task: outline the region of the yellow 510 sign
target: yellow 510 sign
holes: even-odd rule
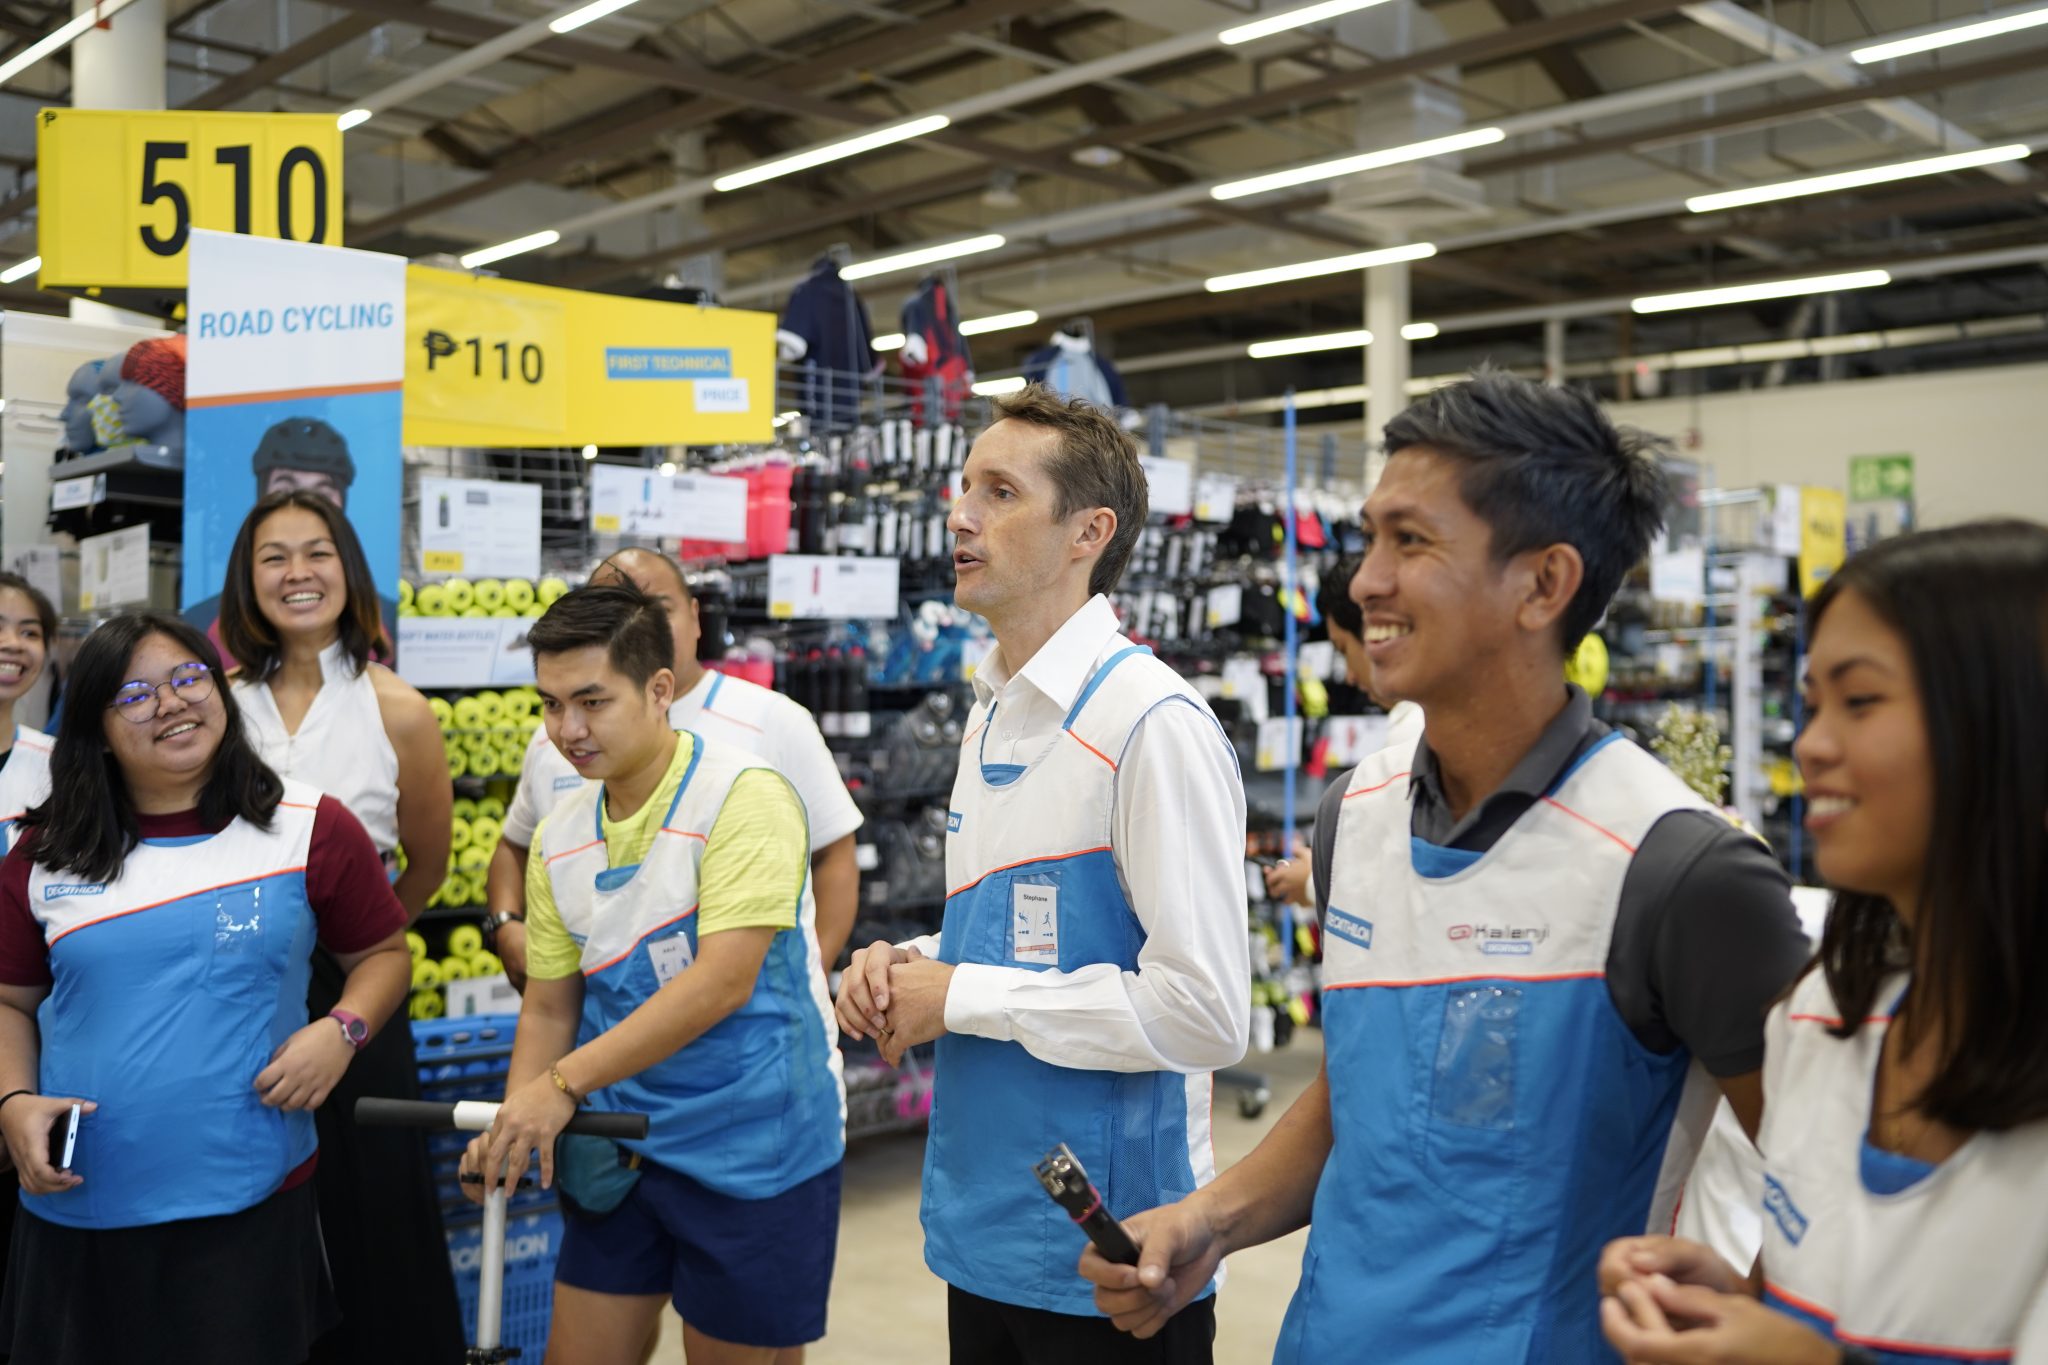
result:
[[[202,113],[43,109],[38,118],[40,282],[48,286],[182,288],[186,283],[186,245],[193,227],[337,246],[342,236],[342,136],[332,115]]]

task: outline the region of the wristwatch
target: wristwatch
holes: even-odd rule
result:
[[[353,1050],[360,1052],[369,1040],[369,1030],[366,1021],[361,1017],[351,1012],[339,1009],[331,1010],[328,1017],[333,1019],[340,1025],[343,1036],[349,1043]]]
[[[512,923],[524,923],[526,918],[523,913],[510,911],[494,911],[486,914],[482,927],[482,933],[486,948],[493,946],[500,931],[505,925]]]

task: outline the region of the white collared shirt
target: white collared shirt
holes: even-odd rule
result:
[[[1034,1056],[1051,1064],[1093,1069],[1201,1072],[1236,1064],[1248,1048],[1250,1015],[1246,885],[1243,867],[1246,809],[1241,781],[1211,717],[1190,706],[1163,706],[1142,721],[1121,758],[1111,839],[1114,861],[1129,902],[1147,937],[1133,973],[1104,962],[1068,972],[973,964],[957,966],[948,992],[944,1021],[951,1032],[1020,1043]],[[1013,676],[999,646],[977,669],[973,683],[979,702],[999,701],[981,758],[991,764],[1026,762],[1046,750],[1119,626],[1108,599],[1097,594]],[[932,934],[906,944],[935,959],[940,938]]]

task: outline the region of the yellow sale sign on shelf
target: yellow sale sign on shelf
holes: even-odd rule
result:
[[[186,248],[192,228],[339,246],[343,230],[342,136],[332,115],[45,109],[37,117],[39,282],[66,287],[184,288],[187,281]]]
[[[1799,562],[1801,594],[1810,597],[1842,565],[1846,557],[1846,498],[1840,490],[1807,486],[1801,490],[1801,540]]]
[[[775,320],[773,314],[617,297],[413,266],[408,273],[404,440],[413,445],[531,447],[752,443],[772,439]]]

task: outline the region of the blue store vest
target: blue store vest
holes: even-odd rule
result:
[[[1670,1228],[1671,1215],[1716,1095],[1684,1050],[1660,1056],[1641,1045],[1613,1003],[1604,976],[1622,885],[1641,839],[1664,814],[1706,805],[1652,756],[1613,734],[1589,751],[1483,855],[1432,845],[1411,836],[1411,750],[1382,751],[1356,769],[1340,813],[1325,933],[1324,1024],[1334,1143],[1316,1193],[1300,1283],[1274,1355],[1284,1365],[1367,1359],[1379,1365],[1574,1365],[1615,1359],[1598,1329],[1597,1256],[1610,1238]]]
[[[29,876],[29,904],[48,942],[53,988],[38,1010],[41,1092],[96,1101],[100,1107],[82,1120],[74,1165],[84,1184],[52,1195],[22,1195],[22,1207],[48,1221],[78,1228],[111,1229],[240,1212],[268,1198],[316,1149],[313,1115],[264,1107],[253,1083],[279,1045],[307,1024],[306,999],[317,927],[305,889],[305,870],[320,793],[289,780],[268,832],[238,818],[212,837],[138,844],[115,881],[102,885],[36,865]]]
[[[1186,1196],[1214,1177],[1209,1129],[1210,1075],[1079,1070],[1040,1061],[1019,1044],[948,1033],[939,1040],[922,1201],[927,1263],[945,1282],[985,1298],[1072,1315],[1095,1315],[1091,1288],[1075,1271],[1086,1238],[1039,1187],[1031,1168],[1058,1143],[1067,1143],[1083,1163],[1113,1215],[1124,1217]],[[998,703],[979,704],[968,720],[947,843],[948,894],[939,953],[942,961],[1068,971],[1106,962],[1134,972],[1146,938],[1122,888],[1112,847],[1117,764],[1143,717],[1162,705],[1206,706],[1174,672],[1117,635],[1044,752],[1026,765],[984,763],[980,744]]]
[[[763,1199],[781,1193],[838,1163],[844,1152],[845,1105],[836,1027],[817,950],[814,902],[806,868],[795,928],[776,933],[749,998],[740,1008],[661,1063],[593,1093],[589,1102],[599,1110],[650,1114],[649,1137],[624,1143],[649,1159],[736,1199]],[[775,771],[745,755],[685,733],[692,750],[685,775],[644,862],[612,869],[602,836],[602,784],[586,783],[558,803],[541,828],[540,839],[554,901],[565,927],[579,945],[585,986],[578,1046],[615,1027],[696,958],[698,875],[706,840],[735,781],[747,770]]]

